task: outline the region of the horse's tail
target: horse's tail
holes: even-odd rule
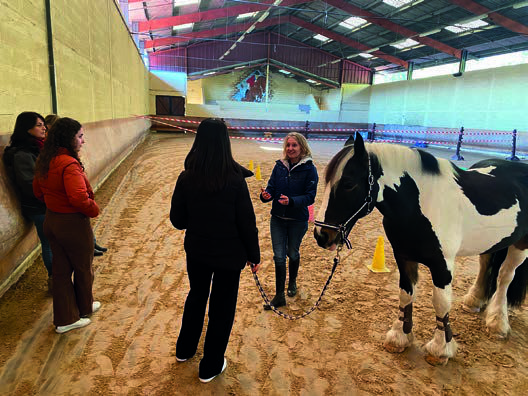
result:
[[[521,265],[516,268],[514,277],[507,290],[507,297],[508,305],[514,307],[520,306],[523,302],[526,296],[528,287],[528,258]],[[485,282],[487,286],[486,293],[486,298],[490,299],[496,290],[497,284],[497,280],[500,268],[506,257],[508,248],[504,248],[496,252],[492,253],[488,265]]]

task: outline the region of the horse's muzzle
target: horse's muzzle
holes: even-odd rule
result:
[[[316,240],[318,245],[323,248],[333,251],[336,247],[336,243],[335,241],[339,234],[335,231],[324,227],[315,226],[314,229],[314,237]]]

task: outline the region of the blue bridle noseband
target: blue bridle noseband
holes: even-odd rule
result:
[[[357,217],[360,212],[367,206],[367,216],[373,209],[373,205],[371,208],[371,204],[373,200],[372,195],[372,191],[374,183],[375,183],[373,173],[372,175],[370,157],[367,152],[368,164],[368,186],[369,186],[367,195],[363,204],[347,221],[341,224],[337,225],[331,224],[320,221],[316,221],[313,223],[317,226],[329,228],[335,230],[340,234],[341,238],[341,246],[344,242],[349,250],[352,248],[352,245],[348,238],[348,236],[351,230],[347,231],[347,227],[350,222]]]

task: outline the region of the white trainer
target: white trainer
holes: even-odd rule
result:
[[[77,321],[69,325],[61,326],[57,326],[55,330],[56,330],[57,333],[61,334],[75,329],[84,327],[90,324],[91,320],[88,318],[82,318]]]
[[[98,301],[94,301],[92,305],[92,313],[94,313],[98,311],[101,307],[102,303]]]
[[[211,377],[206,379],[200,378],[198,379],[203,383],[207,383],[211,381],[219,375],[224,371],[227,365],[227,361],[225,357],[224,359],[224,363],[220,373],[217,374]]]

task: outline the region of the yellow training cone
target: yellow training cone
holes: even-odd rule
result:
[[[256,180],[262,180],[261,172],[260,167],[261,166],[257,166],[255,173]]]
[[[249,162],[248,169],[251,171],[255,170],[254,169],[254,165],[253,160],[250,160]]]
[[[384,240],[382,236],[379,236],[378,239],[375,250],[373,259],[372,264],[367,266],[372,272],[391,272],[385,265],[384,244]]]

